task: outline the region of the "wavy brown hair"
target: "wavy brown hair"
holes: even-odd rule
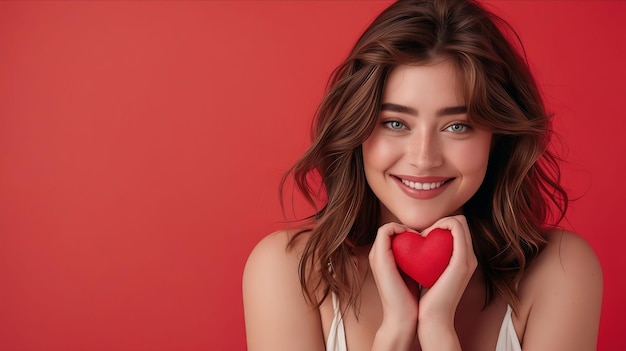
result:
[[[327,92],[317,111],[313,127],[311,146],[282,179],[280,189],[283,194],[286,182],[292,176],[295,186],[311,204],[322,204],[311,217],[304,219],[310,234],[300,261],[300,280],[306,297],[314,305],[320,305],[332,290],[355,309],[360,287],[359,274],[353,260],[355,247],[373,244],[379,224],[380,203],[367,184],[364,172],[361,146],[373,130],[378,117],[386,77],[395,66],[406,64],[426,64],[443,58],[453,63],[462,77],[469,119],[475,124],[493,131],[494,139],[485,179],[476,194],[462,207],[471,229],[475,253],[486,279],[486,305],[499,293],[515,309],[519,304],[516,287],[528,264],[546,245],[545,232],[547,226],[556,226],[565,215],[568,198],[560,183],[559,158],[548,148],[552,133],[550,116],[546,111],[537,85],[530,71],[517,35],[506,22],[473,1],[447,0],[407,0],[394,3],[377,17],[360,38],[347,58],[332,74]],[[312,176],[321,178],[321,189],[317,188]],[[332,273],[326,266],[332,261]]]

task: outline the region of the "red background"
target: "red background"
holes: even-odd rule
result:
[[[329,75],[373,17],[388,5],[389,1],[186,1],[85,1],[5,1],[0,3],[0,350],[244,350],[245,342],[240,279],[247,254],[261,237],[282,226],[277,193],[278,178],[307,146],[309,123]],[[605,273],[605,293],[598,350],[626,349],[623,331],[626,256],[623,245],[625,146],[624,109],[626,46],[625,1],[489,1],[490,5],[519,31],[568,151],[564,183],[577,200],[572,206],[567,225],[587,238],[600,257]]]

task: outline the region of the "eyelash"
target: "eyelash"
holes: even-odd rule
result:
[[[444,130],[446,130],[452,133],[459,134],[466,132],[472,127],[467,124],[458,122],[456,122],[447,126]],[[454,126],[459,126],[463,127],[463,130],[461,131],[454,131],[449,129],[453,127]]]
[[[387,121],[383,122],[383,125],[392,130],[398,130],[405,129],[406,127],[406,125],[402,122],[395,120],[389,120],[391,121]],[[400,128],[393,128],[391,125],[394,123],[396,123],[400,125]]]

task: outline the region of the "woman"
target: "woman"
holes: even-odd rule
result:
[[[312,145],[289,172],[306,198],[322,207],[299,228],[274,233],[261,241],[250,255],[243,277],[245,319],[249,350],[566,350],[595,350],[602,293],[602,272],[595,254],[581,237],[557,227],[567,208],[567,195],[559,183],[558,159],[548,148],[552,127],[535,82],[524,59],[506,39],[507,24],[472,1],[398,1],[382,13],[361,36],[347,59],[334,73],[330,87],[318,111]],[[429,290],[399,272],[390,246],[394,235],[411,230],[426,236],[436,227],[452,231],[453,253],[447,268]],[[316,174],[321,178],[322,190],[314,187]]]

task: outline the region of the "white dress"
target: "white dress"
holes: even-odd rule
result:
[[[338,303],[336,295],[332,292],[332,300],[334,313],[334,317],[330,329],[326,345],[326,351],[347,351],[347,347],[345,335],[345,331],[339,303]],[[507,305],[507,309],[500,330],[495,351],[521,351],[521,346],[512,322],[512,308]]]

